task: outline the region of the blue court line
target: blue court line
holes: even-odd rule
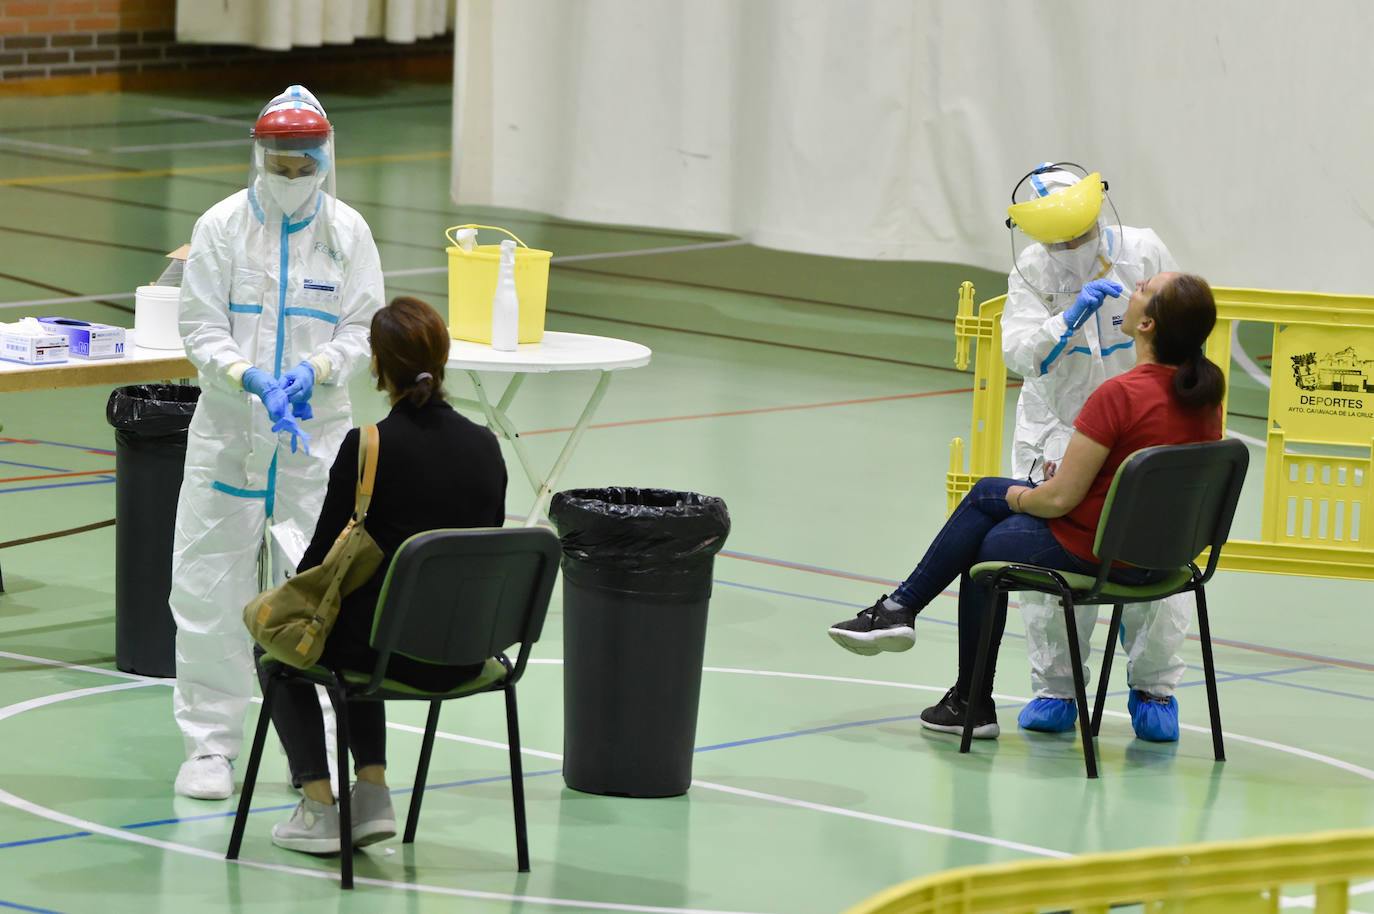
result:
[[[29,912],[34,912],[34,914],[61,914],[50,909],[34,907],[8,901],[0,900],[0,908]]]
[[[771,559],[746,553],[723,550],[717,554],[724,557],[754,560],[784,569],[809,571],[832,574],[847,579],[862,582],[881,582],[881,578],[812,565]],[[849,602],[751,585],[715,578],[713,583],[782,596],[854,608],[857,604]],[[1307,652],[1286,651],[1294,659],[1302,659],[1363,670],[1368,664],[1363,661],[1356,661]],[[1246,648],[1261,652],[1270,653],[1281,650],[1265,645],[1228,638],[1222,639],[1214,638],[1213,643],[1218,646]],[[948,625],[958,625],[954,621],[926,618],[927,621]],[[507,518],[523,523],[527,516],[508,514]],[[942,591],[943,596],[957,597],[957,591]],[[1098,615],[1097,624],[1106,624],[1110,619]],[[1019,608],[1018,601],[1009,601],[1008,608]],[[1197,636],[1189,634],[1189,640],[1197,641]],[[544,521],[540,521],[540,526],[552,526]],[[918,616],[918,621],[924,617]]]
[[[19,492],[102,484],[115,483],[115,476],[111,476],[82,481],[22,487],[0,489],[0,495]]]
[[[14,466],[23,468],[44,470],[51,472],[68,472],[72,470],[68,467],[59,468],[57,467],[52,467],[23,463],[15,461],[6,461],[0,460],[0,465]]]
[[[96,448],[82,445],[34,439],[24,439],[13,438],[6,440],[0,440],[0,445],[21,443],[28,444],[37,444],[76,449],[96,454],[111,456],[115,456],[116,451],[100,448]]]
[[[918,720],[919,713],[839,723],[697,747],[693,754],[752,745],[855,728]],[[231,818],[236,815],[236,809],[196,816],[154,820],[126,825],[120,828],[133,830],[215,819]],[[1217,683],[1241,680],[1264,680],[1268,677],[1308,671],[1324,668],[1318,665],[1254,674],[1246,674],[1217,672]],[[425,791],[447,789],[509,781],[509,773],[492,776],[426,785]],[[89,836],[90,832],[81,831],[58,835],[1,843],[0,850]],[[251,809],[249,815],[270,812],[284,812],[295,808],[295,802]],[[523,773],[526,779],[561,773],[562,768]],[[1200,687],[1205,684],[1205,680],[1179,683],[1179,689]],[[1120,698],[1129,695],[1129,689],[1109,691],[1107,698]],[[1004,710],[1013,708],[1020,703],[1004,702],[996,706]],[[398,788],[391,791],[393,796],[411,792],[412,788]],[[1348,695],[1365,700],[1374,700],[1366,696]],[[1282,685],[1295,685],[1288,683],[1275,683]]]
[[[792,598],[855,608],[858,604],[815,596],[811,594],[791,592],[718,579],[713,583]],[[1367,661],[1355,661],[1303,651],[1285,651],[1286,655],[1294,659],[1304,659],[1363,671]],[[1279,649],[1261,644],[1241,641],[1230,638],[1221,639],[1213,636],[1213,646],[1249,648],[1260,652],[1271,653]],[[918,615],[917,620],[957,626],[957,621],[940,619]],[[957,597],[957,591],[942,591],[942,596]],[[1107,624],[1109,618],[1098,616],[1097,624]],[[1010,637],[1025,638],[1020,633],[1006,633]],[[1020,604],[1009,600],[1009,608],[1016,608]],[[1196,641],[1198,636],[1190,634],[1187,639]]]
[[[237,808],[203,815],[154,820],[121,826],[124,830],[134,830],[216,819],[232,819],[238,813]],[[31,839],[0,843],[0,850],[91,836],[92,832],[80,831]],[[425,791],[462,787],[510,780],[510,774],[508,774],[426,785]],[[250,809],[249,814],[292,811],[298,803],[291,803]],[[523,773],[525,779],[561,773],[562,768]],[[411,793],[413,788],[405,787],[391,790],[393,796]]]
[[[695,754],[862,727],[919,720],[919,713],[840,723],[698,747],[693,750]],[[231,818],[238,813],[233,809],[199,816],[156,820],[128,825],[121,828],[132,830],[178,824],[186,822]],[[426,785],[426,791],[510,781],[509,773],[499,775]],[[83,831],[0,844],[0,849],[4,849],[90,836],[90,832]],[[1312,666],[1261,674],[1224,674],[1218,670],[1217,682],[1260,678],[1321,668]],[[250,809],[249,815],[265,812],[282,812],[296,808],[294,803]],[[523,778],[528,779],[561,773],[562,768],[523,773]],[[1178,688],[1194,688],[1204,684],[1203,679],[1195,682],[1181,683]],[[1108,697],[1125,697],[1130,690],[1117,690],[1108,693]],[[391,791],[393,795],[408,793],[413,788],[399,788]],[[1002,703],[996,707],[1007,709],[1014,707],[1014,703]]]
[[[868,720],[821,726],[798,731],[761,737],[738,740],[695,748],[694,753],[698,753],[761,743],[802,736],[812,735],[857,727],[907,721],[919,718],[919,714],[912,714]]]

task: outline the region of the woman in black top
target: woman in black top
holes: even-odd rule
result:
[[[392,412],[378,424],[380,442],[375,487],[365,526],[384,553],[383,563],[367,583],[343,599],[339,618],[325,645],[320,663],[362,670],[373,669],[377,658],[369,643],[373,617],[385,572],[399,545],[415,533],[438,528],[503,526],[507,475],[496,436],[460,415],[444,400],[442,386],[449,347],[448,327],[431,306],[414,298],[399,297],[375,314],[371,324],[372,363],[378,389],[390,395]],[[288,756],[294,783],[300,785],[304,796],[290,820],[273,827],[273,841],[281,847],[313,853],[336,853],[340,848],[338,815],[329,778],[323,721],[314,685],[283,682],[273,702],[272,719]],[[395,835],[395,818],[385,780],[385,716],[382,702],[355,702],[348,705],[350,741],[357,777],[352,793],[353,845],[362,846]],[[330,472],[327,492],[314,535],[298,567],[299,572],[319,564],[352,515],[358,463],[359,429],[348,431]],[[471,677],[479,668],[438,667],[394,655],[388,664],[388,676],[425,689],[447,689]]]

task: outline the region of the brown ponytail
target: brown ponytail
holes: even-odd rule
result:
[[[415,406],[422,406],[433,397],[443,398],[444,373],[449,351],[450,340],[446,324],[432,306],[416,298],[402,296],[393,299],[388,305],[375,313],[371,323],[370,342],[377,361],[378,389],[400,395]]]

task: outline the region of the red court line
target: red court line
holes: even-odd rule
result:
[[[640,419],[588,425],[588,429],[596,429],[690,420],[739,416],[854,405],[912,399],[935,396],[974,392],[974,387],[964,388],[819,403],[772,407],[689,415]],[[538,430],[519,433],[524,436],[573,431],[571,427]],[[1007,384],[1008,389],[1021,386],[1019,381]]]
[[[69,477],[89,475],[115,475],[115,469],[102,470],[80,471],[0,479],[0,484],[5,483]]]
[[[1236,649],[1252,651],[1270,655],[1374,672],[1374,664],[1346,660],[1212,637],[1212,644]],[[720,556],[832,577],[890,586],[892,579],[878,578],[826,569],[780,560],[741,554],[722,550]],[[1200,642],[1199,636],[1189,633],[1186,639]],[[1098,618],[1097,625],[1108,625],[1110,620]],[[957,596],[957,591],[944,591],[945,596]]]
[[[20,443],[32,445],[54,444],[56,443],[26,439],[19,439],[0,436],[0,443]],[[71,447],[80,450],[84,452],[104,456],[114,456],[114,452],[109,450],[84,448],[78,445],[72,445],[56,444],[56,446]]]

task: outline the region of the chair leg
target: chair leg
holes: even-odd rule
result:
[[[1095,703],[1092,716],[1092,732],[1095,737],[1100,733],[1100,724],[1106,698],[1113,659],[1121,626],[1124,605],[1119,603],[1114,606],[1113,613],[1109,627],[1107,643],[1103,653],[1103,661],[1097,687]]]
[[[413,843],[435,738],[441,705],[441,701],[431,701],[423,739],[403,837],[403,843]]]
[[[1077,636],[1077,631],[1072,598],[1068,593],[1064,593],[1061,597],[1065,618],[1067,637],[1073,674],[1081,737],[1083,742],[1084,761],[1088,779],[1092,779],[1098,777],[1092,728],[1086,694],[1086,688],[1083,679],[1081,651]]]
[[[990,597],[984,619],[970,687],[959,752],[969,753],[971,746],[976,697],[990,691],[992,677],[988,662],[991,651],[993,638],[991,621],[999,610],[1005,610],[1008,597],[1007,592],[994,585]]]
[[[515,687],[509,684],[504,690],[506,707],[512,793],[517,849],[518,872],[526,873],[530,870],[521,756]]]
[[[1215,761],[1225,761],[1222,730],[1219,709],[1219,703],[1205,595],[1203,585],[1197,584],[1195,591],[1195,595],[1204,668]]]
[[[270,676],[266,687],[241,791],[241,795],[232,830],[230,843],[226,855],[226,859],[237,859],[247,820],[270,719],[270,714],[277,684],[277,677]]]
[[[340,869],[341,885],[343,889],[353,889],[353,850],[351,828],[352,811],[349,784],[350,757],[349,750],[350,737],[348,721],[347,697],[341,684],[337,682],[327,688],[336,719],[337,799],[339,815],[340,845]]]

